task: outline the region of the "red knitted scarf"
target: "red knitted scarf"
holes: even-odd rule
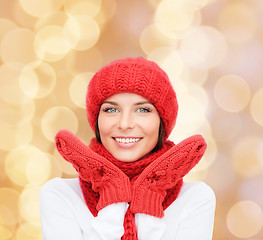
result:
[[[116,159],[105,149],[103,145],[98,142],[94,137],[89,146],[91,150],[104,157],[111,162],[121,170],[130,178],[131,182],[135,180],[149,164],[157,159],[165,153],[175,145],[174,143],[168,140],[164,142],[164,144],[162,148],[156,152],[149,154],[142,159],[134,162],[122,162]],[[93,216],[97,216],[98,212],[96,208],[99,198],[99,193],[92,190],[91,183],[85,181],[79,177],[80,183],[81,188],[87,205]],[[124,222],[124,226],[125,232],[121,240],[137,240],[137,233],[134,216],[128,208],[125,217]],[[176,185],[172,188],[166,191],[167,194],[163,202],[163,208],[166,209],[177,197],[181,188],[183,181],[181,178]]]

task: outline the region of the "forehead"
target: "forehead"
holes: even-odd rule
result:
[[[106,99],[103,103],[112,102],[119,103],[117,104],[128,103],[135,103],[133,104],[140,103],[147,103],[152,104],[149,100],[145,98],[140,95],[132,93],[118,93],[120,94],[116,94]]]

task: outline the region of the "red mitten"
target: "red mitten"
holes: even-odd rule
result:
[[[66,130],[62,130],[57,133],[55,138],[56,144],[57,149],[62,156],[69,162],[70,162],[77,171],[82,179],[92,184],[92,188],[95,192],[99,192],[100,196],[97,207],[96,207],[98,211],[110,204],[120,202],[131,202],[131,192],[130,181],[127,175],[123,172],[117,167],[105,158],[99,155],[93,151],[70,132]]]
[[[132,213],[143,213],[158,217],[163,217],[164,213],[163,210],[162,203],[166,194],[166,190],[171,188],[181,179],[199,162],[205,151],[207,146],[203,137],[199,135],[195,135],[186,139],[173,147],[164,154],[149,165],[145,169],[135,181],[132,187],[133,194],[130,208],[131,208]]]

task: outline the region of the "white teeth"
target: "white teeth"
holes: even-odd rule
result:
[[[140,138],[115,138],[116,141],[122,143],[132,143],[136,142],[140,140]]]

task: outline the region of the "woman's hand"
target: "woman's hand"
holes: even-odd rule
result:
[[[159,217],[163,217],[163,210],[162,203],[166,194],[166,190],[171,188],[176,185],[178,181],[184,177],[201,159],[207,147],[205,140],[201,135],[195,135],[186,139],[173,147],[163,155],[150,164],[133,183],[132,188],[133,193],[131,205],[131,211],[134,213],[143,213]]]
[[[82,179],[92,184],[92,188],[95,192],[99,192],[100,196],[97,208],[98,211],[110,204],[120,202],[131,202],[131,192],[130,181],[127,175],[123,172],[117,167],[105,158],[99,155],[93,151],[76,137],[75,135],[70,132],[66,130],[62,130],[57,133],[55,138],[56,144],[57,149],[62,156],[69,162],[70,162],[77,171]]]

